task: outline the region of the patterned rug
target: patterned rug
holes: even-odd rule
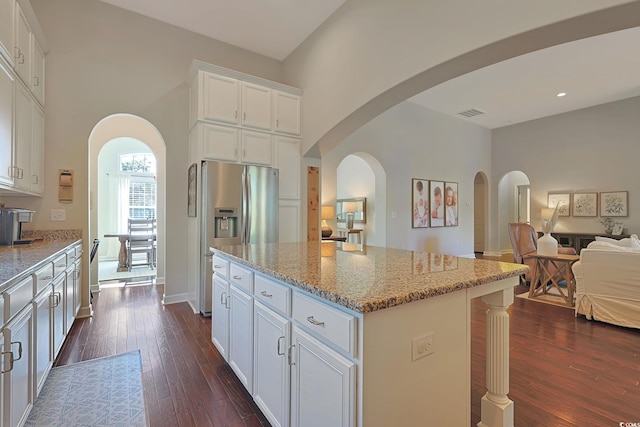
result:
[[[26,422],[26,426],[147,426],[141,374],[141,358],[139,349],[128,353],[85,361],[55,368],[51,370]]]

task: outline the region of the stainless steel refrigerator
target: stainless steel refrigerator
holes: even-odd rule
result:
[[[209,248],[214,246],[259,243],[277,243],[279,234],[278,225],[279,169],[257,166],[203,161],[201,168],[201,219],[200,250],[201,254],[200,277],[200,312],[206,316],[211,315],[212,269],[212,255]]]

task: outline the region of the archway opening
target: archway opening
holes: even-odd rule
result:
[[[511,253],[512,249],[508,231],[508,224],[514,222],[519,222],[521,218],[530,218],[528,194],[528,189],[530,185],[529,177],[523,171],[512,171],[505,174],[498,182],[498,234],[501,254]],[[526,195],[522,194],[523,187],[527,189]],[[522,199],[526,197],[527,201]],[[528,210],[525,213],[524,209]]]
[[[478,172],[474,178],[474,253],[478,253],[482,254],[486,251],[488,223],[488,180],[486,176],[483,172]]]

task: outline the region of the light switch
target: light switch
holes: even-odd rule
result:
[[[66,211],[63,209],[51,209],[50,217],[51,221],[65,221],[66,219]]]

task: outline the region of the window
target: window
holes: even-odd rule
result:
[[[156,166],[155,156],[151,153],[136,153],[134,154],[126,154],[120,155],[120,170],[130,175],[129,180],[128,214],[129,218],[145,218],[156,219],[156,182],[155,178]]]

